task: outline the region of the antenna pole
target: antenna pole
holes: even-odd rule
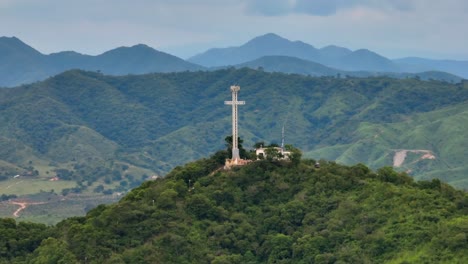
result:
[[[283,124],[282,131],[282,139],[281,148],[284,152],[284,126]]]

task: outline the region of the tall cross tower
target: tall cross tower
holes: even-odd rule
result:
[[[239,151],[238,146],[238,105],[244,105],[246,101],[238,101],[238,93],[240,89],[240,86],[231,86],[230,89],[232,93],[232,101],[225,101],[226,106],[227,105],[232,105],[232,156],[232,160],[235,161],[240,159]]]

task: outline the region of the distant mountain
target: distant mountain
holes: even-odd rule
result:
[[[104,53],[95,57],[92,64],[97,70],[101,68],[101,72],[116,75],[122,75],[130,73],[134,74],[138,74],[156,72],[172,72],[201,70],[203,67],[185,61],[175,56],[162,52],[156,50],[146,45],[141,44],[130,47],[122,47]]]
[[[330,68],[346,75],[357,76],[378,76],[385,75],[399,78],[418,75],[422,78],[455,81],[459,80],[459,76],[468,78],[468,61],[432,60],[417,58],[405,58],[392,61],[374,52],[364,49],[353,51],[346,48],[331,45],[318,49],[311,45],[300,41],[291,41],[269,32],[269,34],[257,37],[238,47],[222,48],[214,48],[190,58],[190,62],[141,44],[130,47],[120,47],[96,56],[85,55],[72,51],[67,51],[44,55],[27,45],[17,38],[0,37],[0,87],[9,87],[38,81],[70,69],[78,69],[96,71],[113,75],[142,74],[154,72],[171,72],[207,70],[202,65],[215,69],[231,66],[263,67],[267,70],[315,75],[330,75]],[[271,57],[266,61],[252,62],[263,57]],[[279,58],[273,60],[272,56],[283,56],[281,66]],[[294,67],[291,57],[307,61],[296,61]],[[276,66],[266,65],[271,62]],[[440,72],[446,72],[451,74],[445,74]]]
[[[325,66],[340,70],[353,71],[382,72],[387,72],[402,73],[407,72],[412,73],[432,71],[443,71],[466,78],[468,78],[468,62],[464,61],[440,61],[410,58],[397,60],[392,60],[366,49],[361,49],[354,51],[341,47],[331,45],[320,49],[306,43],[299,41],[291,41],[272,33],[269,33],[265,35],[257,37],[238,47],[220,48],[216,48],[210,49],[203,53],[193,56],[187,60],[207,67],[215,67],[240,64],[255,60],[265,56],[285,56],[294,57],[322,64]]]
[[[49,70],[44,67],[46,63],[44,55],[22,42],[17,38],[0,37],[0,87],[5,86],[12,86],[33,81],[42,79],[49,76]]]
[[[333,59],[337,60],[352,53],[352,51],[346,48],[341,47],[333,45],[329,45],[320,49],[319,53],[325,58]]]
[[[331,65],[344,70],[355,71],[362,71],[399,72],[398,66],[390,60],[374,52],[370,51],[366,49],[360,49],[348,54],[343,56],[331,63]],[[327,58],[323,58],[325,59],[321,62],[327,62]]]
[[[271,33],[254,38],[240,47],[220,48],[211,49],[201,54],[196,55],[188,59],[188,61],[208,67],[235,65],[256,59],[264,56],[273,55],[278,55],[295,57],[315,61],[318,57],[318,50],[312,46],[303,42],[297,41],[293,42],[272,33]]]
[[[254,69],[262,69],[268,72],[275,72],[292,73],[308,75],[315,76],[334,76],[339,73],[343,73],[346,71],[342,71],[325,66],[321,64],[306,60],[300,59],[296,57],[284,56],[266,56],[247,62],[235,65],[233,67],[239,68],[246,67]]]
[[[282,56],[265,56],[254,60],[240,64],[234,65],[233,67],[238,68],[247,67],[253,69],[258,69],[270,72],[278,72],[316,76],[332,76],[343,77],[348,76],[361,77],[386,76],[396,78],[419,78],[422,80],[438,80],[457,83],[461,81],[463,78],[444,72],[432,71],[413,73],[378,72],[362,71],[346,71],[328,67],[321,64],[306,60],[300,59],[296,57]]]
[[[468,61],[444,60],[433,60],[421,58],[413,57],[409,57],[407,58],[397,59],[392,61],[399,65],[399,67],[409,72],[417,72],[431,70],[435,70],[447,72],[460,76],[468,80]]]
[[[351,51],[345,48],[334,46],[328,46],[322,49],[317,49],[311,45],[300,41],[291,41],[269,32],[268,34],[257,37],[238,47],[222,48],[212,49],[188,59],[188,61],[209,67],[240,64],[249,61],[265,56],[281,55],[286,56],[295,57],[319,63],[329,67],[333,67],[338,69],[356,71],[362,70],[371,71],[395,71],[399,68],[393,62],[373,52],[366,50]]]
[[[70,51],[55,53],[49,55],[45,55],[28,46],[17,38],[0,37],[0,86],[8,87],[31,82],[38,81],[70,69],[77,69],[97,71],[107,74],[119,75],[132,74],[141,74],[155,72],[165,72],[194,71],[203,69],[203,67],[185,61],[177,57],[154,49],[142,44],[129,47],[120,47],[96,56],[85,55]]]

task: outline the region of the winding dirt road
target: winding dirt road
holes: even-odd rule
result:
[[[28,205],[32,205],[45,204],[45,202],[41,202],[31,203],[26,202],[10,201],[9,203],[21,206],[13,213],[13,215],[15,218],[19,217],[19,214],[20,212],[28,207]]]

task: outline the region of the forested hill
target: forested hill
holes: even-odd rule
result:
[[[25,223],[17,223],[12,219],[0,219],[0,263],[240,263],[467,263],[468,205],[467,194],[437,180],[416,182],[404,173],[397,173],[387,166],[375,172],[360,164],[349,167],[321,160],[321,168],[314,168],[314,160],[291,162],[258,161],[229,171],[219,170],[227,153],[219,152],[210,158],[197,161],[175,169],[165,178],[147,182],[133,190],[118,203],[93,209],[84,217],[75,217],[61,222],[54,227]]]
[[[363,163],[375,169],[394,164],[396,154],[400,152],[399,169],[407,171],[419,179],[439,178],[460,188],[468,187],[468,166],[466,161],[468,110],[468,81],[455,84],[437,81],[422,81],[417,79],[355,78],[312,77],[263,72],[247,69],[226,69],[212,72],[189,72],[115,77],[93,72],[69,71],[42,82],[10,89],[0,89],[0,178],[7,178],[24,171],[34,172],[40,177],[57,174],[61,178],[89,184],[101,179],[111,182],[128,176],[136,179],[153,174],[163,175],[176,166],[205,156],[225,146],[224,138],[231,133],[231,109],[222,102],[230,99],[230,85],[237,84],[241,87],[239,99],[248,102],[239,108],[239,131],[245,147],[249,150],[256,142],[281,143],[281,128],[285,126],[285,142],[299,147],[306,157],[323,158],[347,164]]]

